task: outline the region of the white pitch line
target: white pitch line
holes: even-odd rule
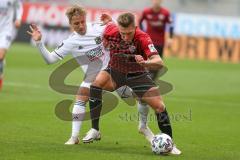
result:
[[[18,83],[14,82],[4,82],[4,86],[8,86],[19,87],[25,87],[38,89],[43,88],[47,88],[42,86],[41,85],[25,83],[20,83],[16,82]]]

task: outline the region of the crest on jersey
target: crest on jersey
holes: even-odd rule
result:
[[[129,50],[132,54],[133,53],[136,51],[136,47],[134,45],[130,45],[132,46],[129,46]]]
[[[147,46],[149,47],[147,48],[149,48],[151,52],[157,52],[157,51],[154,46],[155,45],[151,44]]]
[[[102,40],[100,36],[98,37],[96,37],[95,40],[96,44],[101,44]]]

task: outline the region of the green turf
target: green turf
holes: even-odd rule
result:
[[[57,118],[54,113],[55,105],[60,101],[67,98],[74,99],[74,95],[64,95],[56,92],[51,89],[48,84],[48,80],[49,76],[55,68],[61,64],[61,62],[52,66],[47,66],[42,59],[34,47],[24,44],[14,43],[7,56],[7,66],[5,74],[5,83],[4,88],[0,94],[0,159],[20,159],[24,160],[29,159],[75,159],[79,160],[86,159],[96,160],[115,159],[149,159],[153,160],[156,159],[171,160],[175,159],[188,160],[236,160],[240,159],[240,131],[239,127],[240,115],[240,64],[234,64],[212,63],[204,61],[179,60],[175,58],[169,58],[165,60],[169,70],[162,78],[174,85],[174,90],[170,93],[164,96],[169,111],[171,115],[173,125],[175,142],[184,153],[178,157],[172,156],[157,156],[151,153],[150,146],[143,136],[139,135],[137,131],[136,107],[130,107],[121,101],[116,109],[102,118],[101,123],[102,141],[87,145],[83,144],[72,146],[66,146],[62,144],[69,138],[72,123],[63,121]],[[66,81],[76,85],[80,83],[82,78],[79,71],[74,71]],[[150,126],[155,133],[159,132],[151,111]],[[90,122],[88,121],[83,124],[80,137],[90,128]]]

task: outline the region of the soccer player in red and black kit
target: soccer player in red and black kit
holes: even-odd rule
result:
[[[174,34],[174,29],[172,24],[172,20],[169,10],[161,6],[161,4],[162,0],[152,0],[152,3],[154,5],[150,8],[146,8],[142,13],[141,18],[140,16],[139,27],[143,30],[145,30],[143,26],[143,22],[146,22],[146,32],[150,37],[152,40],[154,45],[158,52],[161,57],[162,58],[163,58],[163,54],[165,42],[165,33],[166,27],[169,23],[170,27],[169,28],[169,33],[170,37],[167,40],[167,45],[169,45],[172,43],[172,39]]]
[[[138,99],[148,104],[151,108],[155,110],[159,127],[162,132],[172,137],[172,130],[169,117],[162,98],[157,87],[149,75],[147,69],[153,69],[158,70],[163,67],[163,62],[157,51],[154,46],[151,39],[147,34],[143,32],[137,27],[136,27],[134,14],[130,13],[123,13],[118,17],[117,21],[117,25],[112,23],[107,26],[103,35],[103,43],[104,47],[110,51],[110,60],[108,68],[98,74],[95,80],[92,84],[90,88],[90,98],[89,102],[91,111],[92,124],[92,128],[99,131],[99,120],[102,104],[102,90],[113,91],[122,86],[127,85],[132,89],[134,94],[138,97]],[[182,153],[177,148],[175,144],[171,153],[177,155]],[[88,134],[92,134],[89,131]]]

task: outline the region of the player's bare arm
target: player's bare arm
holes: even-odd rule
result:
[[[160,56],[158,55],[152,55],[148,60],[144,60],[144,58],[140,55],[135,55],[135,58],[136,62],[145,67],[152,70],[158,70],[162,68],[163,66],[163,62]]]
[[[42,37],[42,35],[39,29],[35,24],[32,24],[29,26],[30,30],[31,31],[27,31],[27,32],[32,38],[36,43],[37,47],[46,63],[48,64],[52,64],[60,60],[58,56],[56,54],[49,52],[45,46],[41,41]]]

